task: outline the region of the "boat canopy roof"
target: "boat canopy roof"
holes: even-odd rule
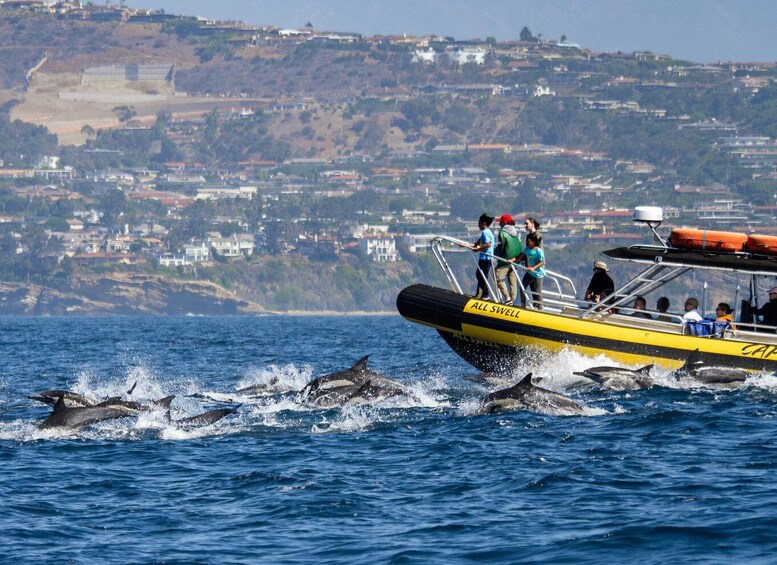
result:
[[[604,251],[603,254],[612,259],[647,264],[663,264],[667,266],[681,266],[699,269],[705,269],[740,272],[744,274],[759,275],[777,275],[777,256],[764,255],[747,252],[731,252],[692,250],[660,245],[633,245],[628,247],[623,247]]]

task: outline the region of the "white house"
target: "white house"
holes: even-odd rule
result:
[[[208,261],[210,258],[210,246],[205,242],[194,242],[184,246],[184,253],[186,260],[186,264],[190,264],[198,262]]]
[[[417,63],[430,64],[434,64],[437,59],[437,53],[432,49],[425,50],[416,50],[413,57],[412,62]]]
[[[487,52],[481,48],[464,48],[453,51],[447,53],[450,60],[455,63],[461,65],[468,63],[473,63],[479,65],[483,65],[485,62]]]
[[[393,262],[401,260],[396,248],[396,242],[394,237],[386,234],[378,235],[365,235],[359,241],[359,249],[364,252],[375,261],[380,262]]]

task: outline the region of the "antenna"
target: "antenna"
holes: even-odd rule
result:
[[[651,206],[635,206],[632,221],[644,223],[648,225],[656,238],[664,247],[668,247],[666,242],[656,231],[663,220],[663,211],[661,207]]]

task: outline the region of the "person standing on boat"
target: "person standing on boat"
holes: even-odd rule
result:
[[[521,296],[522,305],[525,309],[527,300],[527,293],[531,288],[535,309],[542,310],[542,284],[545,273],[545,258],[544,253],[541,247],[542,237],[538,231],[528,234],[526,239],[527,247],[519,257],[511,260],[513,262],[525,256],[527,265],[526,270],[527,271],[522,280],[524,291]]]
[[[498,288],[505,300],[505,304],[512,305],[516,299],[517,293],[517,276],[515,271],[509,260],[518,257],[522,251],[522,246],[519,235],[512,217],[508,214],[504,214],[497,219],[500,225],[500,230],[498,236],[498,241],[494,253],[497,258],[497,266],[495,271]],[[506,277],[509,283],[509,293],[505,281]]]
[[[484,213],[480,216],[478,224],[481,234],[477,241],[472,244],[459,244],[459,246],[471,249],[472,251],[479,252],[478,263],[478,269],[476,270],[477,288],[475,298],[487,300],[491,299],[487,280],[490,274],[492,263],[491,257],[495,249],[495,241],[493,233],[488,227],[493,223],[494,218]]]
[[[761,324],[768,326],[777,326],[777,286],[770,288],[768,295],[769,295],[769,301],[760,308],[753,310],[754,315],[761,317]]]
[[[607,274],[608,268],[607,264],[601,260],[594,262],[593,275],[585,292],[585,300],[589,302],[599,302],[605,297],[614,292],[614,283],[611,277]]]
[[[536,218],[532,217],[526,217],[524,224],[525,230],[527,233],[526,237],[528,241],[528,235],[539,231],[540,227],[540,222]],[[529,247],[527,242],[526,247]]]

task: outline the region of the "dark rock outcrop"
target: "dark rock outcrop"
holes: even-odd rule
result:
[[[32,284],[0,283],[0,315],[230,315],[246,315],[266,312],[261,306],[241,299],[222,287],[213,283],[201,281],[185,281],[140,274],[113,274],[81,278],[73,282],[72,288],[64,292]]]

